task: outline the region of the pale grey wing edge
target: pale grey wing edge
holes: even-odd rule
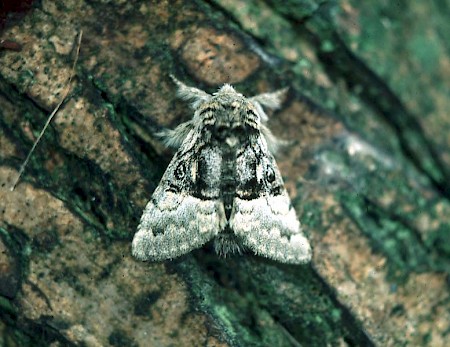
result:
[[[244,200],[236,198],[234,204],[234,212],[231,222],[231,228],[242,241],[244,245],[250,249],[258,255],[264,256],[284,263],[301,264],[311,261],[312,251],[308,240],[304,235],[302,231],[294,209],[290,204],[289,198],[286,193],[275,197],[265,196],[251,200]]]
[[[155,192],[154,197],[147,205],[141,219],[138,230],[133,239],[132,246],[132,253],[137,259],[144,260],[159,261],[178,257],[200,247],[213,238],[220,231],[224,213],[223,206],[219,201],[213,200],[206,201],[190,196],[182,196],[171,192],[161,191]],[[155,204],[155,199],[160,202]]]

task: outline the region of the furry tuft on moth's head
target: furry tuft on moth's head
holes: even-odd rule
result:
[[[233,87],[229,84],[224,84],[218,91],[218,92],[213,93],[214,97],[215,95],[224,94],[236,94],[240,96],[242,96],[242,94],[237,93]]]
[[[222,256],[248,249],[259,255],[286,263],[301,264],[310,261],[312,253],[310,245],[303,233],[272,153],[277,148],[277,141],[265,124],[268,118],[262,107],[277,109],[287,89],[246,98],[227,83],[212,95],[199,89],[187,86],[171,75],[178,88],[178,94],[182,99],[191,101],[195,112],[191,120],[163,133],[167,145],[178,149],[144,211],[132,244],[133,255],[139,259],[159,261],[178,257],[214,239],[214,249]]]

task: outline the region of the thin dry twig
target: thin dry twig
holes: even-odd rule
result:
[[[79,56],[80,49],[82,36],[82,31],[81,29],[78,38],[77,49],[76,54],[68,81],[67,82],[66,88],[60,101],[48,118],[38,137],[34,143],[33,146],[29,152],[19,171],[18,175],[11,188],[11,191],[13,191],[18,183],[34,151],[41,139],[52,120],[67,97],[70,91],[70,85],[73,78],[75,74],[75,70],[76,66]]]

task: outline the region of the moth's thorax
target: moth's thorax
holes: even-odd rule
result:
[[[250,101],[240,94],[226,89],[222,92],[225,86],[209,100],[201,105],[197,111],[197,114],[202,124],[211,132],[213,137],[226,143],[234,147],[239,140],[253,132],[259,132],[260,128],[260,117],[256,108]]]

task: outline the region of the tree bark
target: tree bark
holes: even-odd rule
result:
[[[31,10],[6,26],[1,38],[20,43],[22,51],[0,47],[0,345],[11,346],[379,346],[444,346],[450,337],[450,304],[447,281],[450,268],[450,185],[449,56],[450,8],[444,1],[367,3],[304,0],[283,2],[267,1],[154,1],[35,1]],[[226,259],[218,257],[208,245],[178,259],[160,263],[143,263],[132,258],[130,243],[143,210],[173,154],[161,146],[155,132],[165,127],[173,127],[193,116],[188,104],[176,98],[176,87],[169,78],[170,73],[190,85],[212,92],[226,82],[247,96],[289,87],[289,93],[280,110],[270,115],[269,125],[275,134],[288,142],[276,158],[297,213],[315,251],[311,264],[300,266],[279,264],[248,253]],[[45,134],[15,191],[9,191],[22,163],[51,111],[59,101],[70,75],[79,31],[84,31],[80,55],[70,93]]]

